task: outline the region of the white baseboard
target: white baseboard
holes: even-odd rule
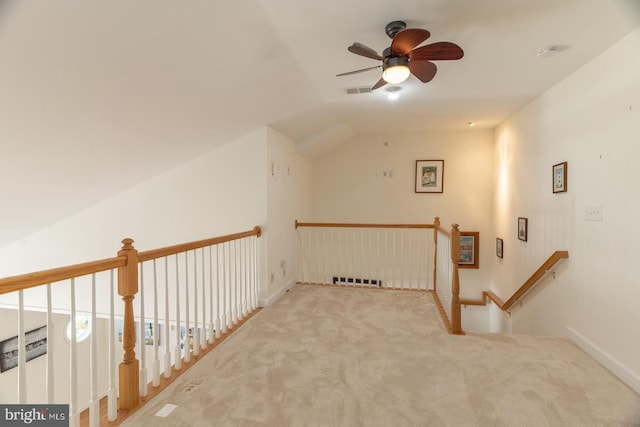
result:
[[[584,351],[587,353],[635,391],[640,393],[640,376],[621,363],[594,343],[571,327],[567,326],[569,340],[570,339]]]
[[[260,297],[258,300],[258,305],[261,307],[266,307],[272,304],[276,301],[298,282],[294,279],[284,285],[279,289],[271,295],[266,297]]]

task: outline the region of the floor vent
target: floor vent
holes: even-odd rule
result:
[[[353,87],[351,88],[345,88],[344,90],[346,95],[353,95],[358,94],[371,93],[372,92],[371,87]]]
[[[377,279],[367,279],[347,277],[340,277],[334,276],[332,280],[333,284],[357,284],[374,286],[381,287],[382,285],[382,281]]]

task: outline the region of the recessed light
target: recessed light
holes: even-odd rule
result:
[[[396,86],[392,86],[390,87],[389,87],[385,90],[388,92],[387,97],[390,100],[395,100],[399,98],[399,93],[398,93],[401,89],[401,87]]]
[[[479,123],[474,121],[470,121],[465,124],[469,127],[473,127],[477,125]]]

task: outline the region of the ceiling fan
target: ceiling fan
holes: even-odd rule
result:
[[[392,40],[390,47],[386,48],[381,55],[371,48],[356,41],[347,49],[352,53],[369,58],[382,61],[381,65],[339,74],[336,76],[342,76],[354,74],[379,68],[383,69],[382,78],[370,89],[374,90],[383,86],[388,83],[393,84],[398,84],[404,81],[412,74],[424,83],[431,81],[435,76],[437,69],[436,65],[430,61],[437,60],[458,60],[464,56],[464,51],[457,45],[450,42],[437,42],[420,47],[416,47],[430,37],[430,32],[424,29],[414,28],[407,29],[405,21],[393,21],[386,25],[385,32]]]

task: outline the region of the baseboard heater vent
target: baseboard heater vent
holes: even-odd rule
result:
[[[360,278],[344,277],[340,277],[334,276],[332,280],[333,284],[357,284],[374,286],[381,287],[382,285],[382,281],[377,279],[366,279]]]

